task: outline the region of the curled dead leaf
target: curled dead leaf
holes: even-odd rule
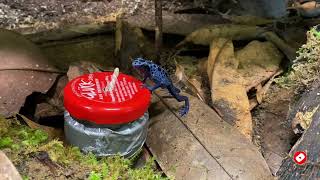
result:
[[[6,117],[11,116],[18,112],[25,101],[25,98],[34,92],[46,93],[54,83],[59,73],[41,53],[40,49],[21,35],[9,30],[0,29],[0,79],[1,86],[0,97],[0,114],[2,114]]]
[[[202,85],[201,81],[201,77],[197,76],[193,76],[188,79],[188,80],[190,83],[197,91],[198,98],[204,102],[206,102],[205,98],[203,97],[205,97],[204,92],[201,87]]]
[[[207,68],[207,74],[209,78],[209,83],[211,84],[212,77],[213,71],[216,61],[219,56],[221,52],[221,51],[226,44],[230,40],[222,38],[219,38],[215,40],[212,42],[216,42],[211,44],[210,51],[207,63],[205,64]]]
[[[211,77],[211,95],[214,106],[223,114],[222,118],[226,121],[230,123],[235,125],[240,132],[249,139],[251,139],[252,133],[252,119],[250,111],[250,106],[248,98],[244,84],[244,80],[241,76],[236,70],[239,64],[237,60],[234,55],[234,49],[232,41],[224,39],[216,39],[211,42],[217,45],[211,45],[209,58],[208,59],[208,76]],[[214,68],[209,66],[213,66],[210,64],[214,64]],[[219,46],[217,44],[223,44]],[[211,68],[212,70],[211,74],[210,74]]]
[[[260,85],[256,87],[257,90],[256,95],[257,101],[260,105],[261,104],[264,97],[271,85],[274,80],[274,78],[283,72],[284,71],[280,70],[276,72],[266,84],[262,87],[260,83]]]
[[[257,93],[256,94],[256,98],[259,105],[262,101],[263,91],[262,88],[263,90],[263,88],[261,84],[259,84],[256,88]]]
[[[183,83],[198,97],[201,101],[205,102],[205,101],[202,89],[201,88],[201,83],[195,79],[189,79],[186,75],[184,71],[184,67],[183,66],[176,63],[176,68],[175,75],[178,81],[179,83],[179,81]]]

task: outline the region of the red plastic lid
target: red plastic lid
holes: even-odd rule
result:
[[[88,74],[77,77],[69,82],[64,89],[64,106],[71,116],[77,119],[82,120],[90,121],[97,124],[119,124],[128,123],[138,119],[147,111],[150,102],[151,94],[148,89],[141,87],[142,82],[131,76],[120,73],[114,88],[111,92],[104,92],[105,87],[111,80],[113,72],[95,72],[97,73]]]

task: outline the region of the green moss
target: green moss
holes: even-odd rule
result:
[[[151,173],[153,172],[152,168],[154,164],[153,165],[154,159],[149,159],[146,164],[145,168],[133,170],[131,169],[129,170],[128,175],[129,179],[138,179],[155,180],[160,180],[164,178],[159,174]]]
[[[319,39],[320,39],[320,32],[317,31],[316,28],[312,28],[310,31]]]
[[[0,115],[0,135],[1,137],[6,133],[8,132],[9,128],[11,125],[11,121],[6,120],[5,118]]]
[[[12,120],[14,119],[9,120],[4,118],[0,118],[0,124],[4,124],[6,125],[0,127],[1,136],[0,137],[0,149],[4,148],[8,148],[12,150],[13,151],[18,151],[15,153],[21,153],[29,149],[33,149],[37,147],[42,143],[43,143],[48,140],[48,135],[44,132],[40,130],[36,129],[31,129],[28,127],[20,124],[17,120]],[[8,129],[6,130],[2,129],[4,128]]]
[[[291,71],[282,76],[278,78],[275,78],[275,82],[281,87],[286,88],[293,88],[297,89],[304,88],[309,86],[319,77],[320,67],[320,39],[319,32],[316,31],[314,27],[311,30],[307,32],[307,41],[297,52],[298,56],[295,60]]]
[[[97,172],[93,171],[90,173],[89,180],[102,180],[102,175],[99,173],[95,173]]]
[[[9,137],[2,137],[0,140],[0,148],[3,148],[10,147],[13,142],[13,140]]]
[[[153,160],[150,160],[144,167],[137,169],[132,168],[132,164],[136,159],[138,155],[137,155],[131,159],[128,159],[118,156],[97,158],[96,156],[90,153],[88,154],[82,154],[78,147],[64,146],[62,141],[54,140],[49,141],[46,133],[40,130],[32,129],[26,126],[20,124],[17,120],[0,118],[0,130],[1,134],[0,141],[0,150],[5,150],[8,156],[16,166],[20,166],[32,158],[31,154],[43,151],[47,152],[51,160],[59,165],[63,168],[62,172],[66,172],[69,170],[74,168],[78,171],[85,171],[85,173],[81,172],[86,177],[81,177],[81,179],[97,180],[108,179],[112,180],[121,179],[168,179],[161,176],[161,174],[154,169]],[[33,172],[20,172],[25,179],[32,179]],[[43,175],[44,178],[49,175]],[[5,127],[7,130],[1,129]],[[46,171],[44,172],[51,173]]]

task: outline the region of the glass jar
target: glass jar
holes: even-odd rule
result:
[[[142,86],[142,82],[130,76],[120,73],[114,87],[111,91],[105,91],[106,87],[111,82],[112,72],[96,72],[98,73],[87,74],[76,78],[70,81],[66,86],[64,90],[64,105],[66,110],[64,116],[65,120],[64,127],[66,140],[72,145],[79,147],[85,153],[91,152],[99,156],[106,156],[119,154],[126,157],[130,157],[142,147],[146,139],[147,135],[148,122],[149,118],[148,109],[151,97],[150,91]]]

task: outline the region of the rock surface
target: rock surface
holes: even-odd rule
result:
[[[20,175],[15,167],[5,154],[1,150],[0,153],[0,176],[2,180],[22,180],[22,179]]]

